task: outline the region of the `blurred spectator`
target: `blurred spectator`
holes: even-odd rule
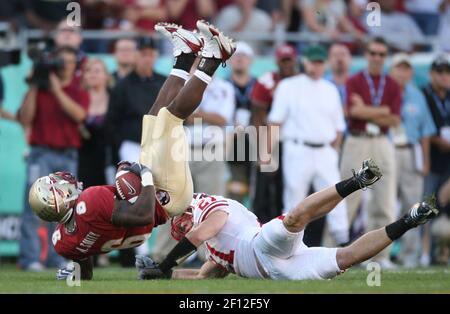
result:
[[[338,90],[333,84],[323,78],[325,71],[325,63],[327,59],[327,50],[322,46],[310,46],[306,51],[304,57],[305,73],[281,81],[275,92],[273,104],[267,120],[270,124],[281,125],[281,136],[283,143],[284,214],[286,213],[306,197],[312,183],[315,190],[320,190],[340,180],[337,151],[340,146],[345,125],[343,110]],[[349,239],[349,228],[345,202],[341,202],[327,216],[328,227],[333,238],[338,245],[347,243]]]
[[[450,32],[450,0],[443,0],[440,7],[440,22],[438,34],[439,38],[440,47],[445,51],[449,52],[450,50],[450,43],[448,39],[448,35]]]
[[[358,40],[363,40],[363,33],[352,25],[346,14],[346,6],[343,0],[301,0],[301,8],[303,16],[304,26],[304,30],[307,31],[321,34],[333,40],[337,40],[342,34],[351,34]]]
[[[421,49],[423,48],[425,39],[423,33],[414,20],[410,15],[395,10],[396,0],[378,0],[381,9],[380,26],[368,26],[369,33],[374,36],[380,36],[384,38],[392,49],[396,51],[405,51],[409,52]]]
[[[349,133],[345,140],[342,153],[341,168],[341,176],[345,178],[352,175],[351,170],[360,167],[362,161],[369,157],[373,158],[383,171],[383,181],[372,189],[372,197],[367,207],[368,216],[367,229],[372,230],[383,226],[394,221],[397,196],[396,191],[396,167],[394,147],[387,136],[388,128],[396,126],[400,123],[401,93],[400,87],[390,76],[383,73],[383,68],[388,52],[387,43],[381,38],[374,38],[368,43],[365,56],[367,61],[367,68],[352,76],[347,82],[346,88],[347,92],[346,107]],[[361,200],[362,192],[357,192],[346,198],[350,224],[354,222]],[[389,249],[386,249],[375,258],[383,268],[395,267],[389,259]]]
[[[335,43],[330,46],[329,51],[329,62],[331,73],[327,77],[337,88],[339,92],[341,99],[342,104],[345,104],[346,96],[346,83],[350,75],[350,68],[352,60],[352,57],[349,50],[347,46],[339,43]]]
[[[155,46],[154,40],[150,38],[145,38],[140,41],[136,61],[136,67],[132,72],[118,83],[112,91],[109,103],[109,107],[107,117],[107,122],[109,133],[108,137],[113,141],[113,147],[118,149],[120,160],[124,160],[137,162],[139,159],[142,122],[142,116],[148,112],[165,80],[164,76],[154,72],[154,65],[158,56],[158,52]]]
[[[33,28],[38,28],[48,32],[54,30],[59,22],[67,17],[68,12],[66,8],[69,3],[74,1],[66,0],[58,0],[54,1],[42,0],[23,0],[24,2],[26,20],[27,20],[29,26]]]
[[[77,56],[77,66],[80,71],[76,71],[76,77],[81,80],[81,71],[83,67],[84,62],[88,59],[81,47],[83,40],[81,32],[81,28],[75,26],[71,26],[67,24],[66,19],[61,20],[57,26],[56,31],[54,35],[54,43],[56,48],[61,47],[70,47],[76,50]]]
[[[117,84],[130,73],[132,72],[135,66],[137,53],[137,45],[135,40],[130,38],[123,38],[116,41],[114,49],[114,57],[116,61],[117,66],[117,70],[112,74],[114,81],[113,85]]]
[[[23,3],[20,1],[0,1],[0,21],[7,22],[11,25],[13,29],[17,31],[22,24],[23,20],[22,18],[23,12]]]
[[[154,33],[154,27],[158,22],[162,21],[166,21],[168,17],[167,10],[165,6],[166,0],[123,0],[124,4],[124,11],[123,15],[126,20],[132,24],[134,29],[140,32],[150,33]]]
[[[241,32],[268,33],[272,28],[272,22],[271,18],[267,13],[256,7],[256,0],[235,0],[234,3],[224,8],[217,16],[215,22],[218,28],[225,32]],[[258,54],[262,48],[262,43],[259,41],[250,43],[252,47]]]
[[[77,150],[81,144],[81,140],[78,127],[80,123],[84,121],[89,104],[89,96],[81,87],[78,80],[74,79],[77,62],[75,49],[69,47],[59,47],[54,55],[62,59],[64,65],[58,72],[49,74],[49,90],[31,84],[19,111],[18,118],[23,126],[30,129],[29,143],[31,149],[27,162],[27,191],[35,180],[52,172],[61,171],[66,171],[76,174],[78,161]],[[28,196],[25,192],[24,211],[22,217],[19,264],[23,270],[41,271],[43,267],[39,260],[40,248],[38,235],[39,221],[38,217],[33,214],[28,202]],[[48,254],[46,266],[51,267],[61,267],[64,261],[54,250],[52,245],[48,245]],[[49,224],[47,229],[48,242],[50,244],[54,226]]]
[[[107,134],[112,151],[113,158],[112,162],[117,163],[117,159],[138,162],[140,154],[140,144],[142,129],[142,119],[143,115],[147,114],[165,80],[164,76],[154,72],[154,65],[158,56],[158,50],[156,49],[154,40],[148,36],[139,40],[135,69],[115,86],[111,93],[110,97],[106,122]],[[134,249],[120,250],[119,260],[122,266],[132,267],[134,264]],[[144,255],[148,253],[147,242],[136,249],[138,253]]]
[[[430,84],[426,86],[423,90],[437,130],[436,135],[431,138],[431,168],[430,173],[425,180],[425,197],[437,192],[444,183],[450,176],[450,64],[446,56],[442,55],[437,57],[432,63],[430,71]],[[429,243],[424,242],[424,254],[422,264],[429,264],[429,252],[430,254]],[[425,232],[429,231],[425,228]]]
[[[83,184],[84,188],[106,184],[105,172],[106,164],[106,151],[105,118],[108,108],[109,94],[108,87],[110,80],[108,72],[104,63],[99,59],[91,59],[86,62],[83,78],[84,87],[88,91],[90,100],[89,109],[84,123],[80,128],[82,139],[82,145],[79,150],[78,177]]]
[[[425,1],[421,0],[409,0],[405,2],[406,10],[412,17],[425,35],[436,35],[438,30],[439,22],[439,6],[443,0],[429,0]]]
[[[302,19],[300,9],[300,5],[299,1],[295,0],[282,0],[281,9],[285,25],[285,30],[288,32],[296,32],[300,30],[301,22]]]
[[[165,0],[165,3],[168,15],[169,20],[175,23],[180,25],[189,30],[196,29],[196,24],[197,20],[202,19],[208,20],[214,15],[215,11],[214,1],[210,0]]]
[[[367,28],[365,20],[366,8],[367,8],[368,0],[349,0],[348,3],[348,17],[350,21],[356,29],[357,29],[363,33],[367,33]]]
[[[271,108],[273,99],[273,95],[278,84],[281,80],[294,75],[297,73],[296,63],[297,59],[296,51],[292,46],[286,45],[279,46],[275,53],[277,65],[276,71],[266,73],[257,80],[252,91],[251,97],[252,103],[252,124],[257,128],[267,125],[267,116]],[[252,199],[252,205],[253,211],[263,224],[280,215],[281,215],[283,207],[283,191],[282,170],[283,166],[282,161],[282,144],[280,141],[279,146],[272,148],[272,155],[281,157],[278,162],[279,165],[277,170],[273,172],[264,172],[260,171],[259,166],[255,169],[254,180],[255,184]]]
[[[430,137],[436,133],[436,129],[424,96],[420,90],[416,87],[412,81],[413,75],[413,66],[409,56],[401,53],[393,56],[390,74],[395,81],[399,84],[402,90],[401,124],[397,127],[391,129],[391,136],[395,145],[395,149],[397,168],[397,184],[398,196],[401,203],[401,209],[400,216],[404,215],[410,208],[422,198],[424,184],[424,176],[428,175],[430,168]],[[420,230],[416,229],[401,238],[401,249],[399,258],[403,265],[407,267],[415,267],[419,265],[420,257]]]
[[[230,144],[233,148],[231,158],[227,158],[231,176],[228,186],[228,193],[229,197],[238,201],[242,202],[246,200],[248,195],[251,171],[251,162],[249,159],[249,153],[250,149],[256,149],[256,147],[250,147],[250,141],[248,135],[244,133],[244,128],[250,125],[251,111],[251,100],[250,98],[256,79],[251,76],[250,71],[254,55],[252,48],[246,42],[238,42],[236,50],[230,61],[232,74],[229,80],[233,85],[236,106],[233,117],[234,126],[238,127],[232,135],[231,133]],[[240,143],[245,143],[243,148]],[[245,137],[245,141],[241,140]]]
[[[67,21],[65,19],[60,21],[57,25],[55,34],[54,38],[55,46],[58,47],[64,46],[68,46],[78,51],[80,48],[83,39],[82,38],[81,30],[79,27],[73,26],[68,25]]]
[[[82,24],[84,29],[91,30],[96,30],[115,29],[119,28],[120,19],[123,13],[122,0],[79,0],[82,10]],[[83,43],[83,50],[87,52],[100,53],[105,53],[109,52],[109,45],[110,41],[108,39],[96,38],[94,39],[86,39]]]
[[[256,3],[257,8],[261,9],[262,10],[271,16],[273,15],[271,14],[277,13],[280,9],[280,5],[281,7],[280,1],[264,0],[257,0]]]

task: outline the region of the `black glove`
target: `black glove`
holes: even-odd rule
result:
[[[172,270],[168,271],[169,272],[163,273],[159,266],[159,265],[150,258],[146,256],[140,255],[136,255],[136,260],[135,264],[138,271],[138,279],[142,280],[163,279],[170,279],[172,275]]]

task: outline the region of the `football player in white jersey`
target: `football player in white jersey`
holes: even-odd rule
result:
[[[302,242],[304,227],[314,219],[325,215],[347,196],[360,189],[365,189],[379,180],[382,174],[372,159],[364,160],[362,167],[352,177],[311,195],[290,210],[286,216],[280,216],[261,226],[256,216],[236,201],[218,196],[199,194],[195,195],[189,210],[184,214],[173,219],[172,224],[172,235],[180,241],[159,265],[146,256],[136,256],[136,263],[140,279],[172,278],[177,279],[200,279],[225,276],[229,273],[234,273],[242,277],[296,280],[332,278],[350,267],[374,256],[410,229],[425,223],[438,214],[432,201],[415,204],[407,214],[395,222],[384,227],[367,233],[349,245],[341,248],[308,247]],[[178,269],[171,271],[185,257],[192,253],[203,243],[207,247],[208,259],[199,270]]]

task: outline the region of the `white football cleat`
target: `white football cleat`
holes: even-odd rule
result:
[[[170,23],[159,23],[155,25],[154,29],[160,33],[171,41],[174,47],[173,52],[174,58],[182,54],[182,53],[189,54],[191,53],[198,54],[201,50],[203,46],[203,41],[198,34],[184,29],[180,26],[176,24]]]
[[[226,36],[215,27],[207,22],[202,20],[198,20],[196,24],[201,36],[204,41],[204,46],[200,55],[205,58],[213,58],[221,60],[224,62],[231,57],[236,49],[236,45],[232,39]]]

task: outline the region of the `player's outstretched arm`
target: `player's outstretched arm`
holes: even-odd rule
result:
[[[178,265],[180,261],[184,260],[188,256],[194,253],[199,246],[219,233],[225,224],[228,218],[228,213],[220,210],[213,212],[197,227],[191,231],[182,239],[179,242],[159,265],[154,265],[149,268],[144,268],[140,269],[139,278],[144,279],[171,278],[172,274],[172,268]]]
[[[172,279],[198,279],[219,278],[223,278],[228,275],[228,271],[227,271],[222,267],[211,261],[206,261],[200,269],[175,269],[172,275]]]
[[[112,221],[113,225],[121,227],[130,227],[143,226],[153,224],[154,220],[155,207],[155,193],[152,174],[146,166],[136,163],[127,168],[127,169],[141,176],[142,188],[137,200],[132,204],[127,201],[115,201],[112,217]]]

